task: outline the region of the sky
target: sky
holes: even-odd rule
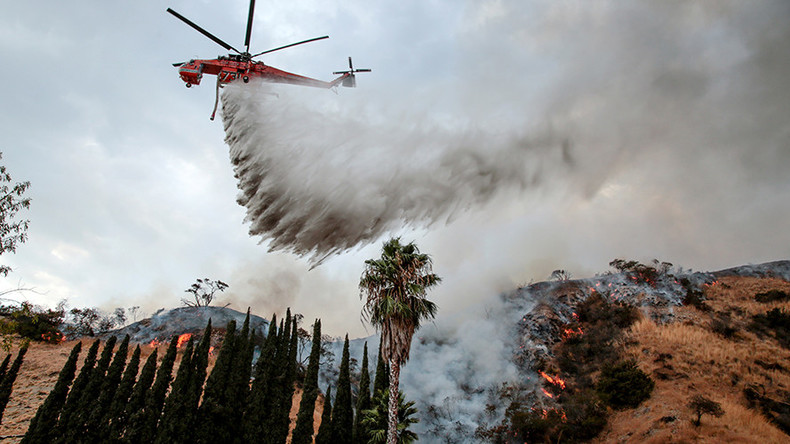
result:
[[[12,297],[50,306],[65,298],[70,307],[140,307],[143,314],[177,306],[196,278],[221,279],[231,287],[217,299],[242,311],[248,306],[263,316],[291,307],[309,319],[321,317],[326,331],[335,336],[373,333],[360,320],[359,280],[365,259],[377,257],[383,240],[399,235],[433,257],[434,271],[445,279],[431,295],[445,316],[465,313],[522,284],[546,279],[554,269],[565,269],[578,278],[605,271],[613,258],[666,261],[703,271],[790,257],[790,176],[786,173],[790,158],[790,29],[790,5],[782,1],[558,1],[536,0],[446,1],[258,1],[250,49],[257,52],[325,34],[331,38],[264,56],[267,65],[328,81],[353,55],[355,66],[373,69],[358,76],[358,88],[334,91],[254,84],[225,88],[228,99],[260,110],[243,116],[252,124],[270,124],[274,129],[243,147],[226,145],[223,121],[208,121],[214,101],[213,79],[187,90],[171,63],[224,54],[224,50],[165,12],[169,6],[237,48],[243,44],[248,7],[246,1],[22,2],[0,1],[0,54],[6,68],[0,71],[0,152],[15,181],[30,180],[29,241],[0,260],[14,269],[1,286],[35,289]],[[265,230],[250,234],[255,221],[237,201],[240,192],[231,159],[232,149],[263,156],[270,144],[293,149],[272,158],[284,184],[289,210],[311,214],[309,202],[320,193],[338,214],[372,217],[370,199],[383,201],[388,222],[378,232],[336,244],[339,248],[316,266],[315,254],[288,245],[269,251],[276,242]]]

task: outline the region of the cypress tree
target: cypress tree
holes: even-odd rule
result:
[[[237,441],[242,442],[239,431],[241,427],[240,421],[233,418],[242,418],[250,388],[249,384],[251,373],[252,349],[252,340],[249,327],[250,319],[250,309],[248,308],[245,320],[241,330],[237,336],[234,345],[235,350],[225,394],[228,404],[230,419],[229,423],[230,427],[230,435],[235,437]]]
[[[199,408],[200,428],[197,440],[204,443],[218,442],[229,443],[233,442],[233,437],[231,433],[233,429],[232,418],[230,414],[230,408],[228,404],[226,387],[231,377],[232,365],[234,361],[235,345],[236,340],[235,333],[236,325],[235,320],[230,320],[226,327],[226,334],[213,369],[207,380],[202,403]]]
[[[371,408],[370,385],[370,377],[368,367],[368,361],[367,342],[364,343],[362,365],[360,376],[359,391],[356,406],[356,414],[354,419],[353,436],[352,443],[367,444],[369,440],[368,428],[363,424],[361,420],[363,416],[362,412]]]
[[[76,371],[77,360],[81,349],[82,343],[78,342],[72,349],[68,359],[59,374],[56,384],[34,416],[22,441],[23,444],[40,443],[48,443],[54,441],[54,436],[51,435],[54,431],[57,424],[57,419],[66,400],[70,384],[74,378]]]
[[[338,380],[337,392],[332,415],[332,438],[333,442],[338,443],[350,442],[352,438],[353,420],[352,400],[350,378],[350,360],[348,334],[346,335],[344,345]]]
[[[93,411],[92,407],[94,402],[99,398],[105,377],[105,374],[110,364],[113,354],[113,350],[118,338],[111,336],[106,342],[101,355],[95,366],[89,374],[89,378],[81,397],[76,404],[76,412],[71,416],[69,421],[66,425],[65,432],[63,436],[66,442],[77,442],[85,436],[87,423],[90,416]]]
[[[324,404],[321,418],[321,422],[315,440],[315,444],[332,444],[332,429],[331,418],[332,414],[331,393],[331,385],[327,389],[326,395],[324,399]]]
[[[296,371],[296,359],[298,339],[296,332],[296,317],[291,317],[290,308],[286,314],[286,320],[278,354],[279,375],[275,381],[272,409],[272,415],[270,419],[272,442],[279,443],[286,441],[290,423],[290,416]]]
[[[246,442],[260,441],[265,434],[267,417],[269,411],[271,382],[274,369],[274,362],[278,340],[276,315],[273,315],[269,325],[268,333],[261,348],[261,353],[256,363],[254,371],[254,378],[249,396],[246,410],[243,417],[243,435]]]
[[[198,427],[198,409],[200,400],[203,392],[203,388],[206,377],[208,362],[208,357],[211,346],[212,322],[210,318],[209,320],[200,341],[193,352],[192,362],[193,370],[185,403],[184,416],[182,420],[185,429],[184,442],[190,443],[195,442],[196,430]]]
[[[65,433],[72,418],[79,413],[78,405],[88,383],[95,364],[101,340],[97,339],[93,343],[89,349],[81,369],[72,386],[60,415],[58,422],[57,431],[54,435],[56,436],[56,442],[62,442],[65,438]]]
[[[154,440],[158,423],[169,386],[172,379],[172,372],[177,352],[177,336],[173,336],[167,351],[157,371],[154,383],[146,395],[145,400],[145,406],[142,412],[135,413],[131,417],[127,434],[129,441],[134,443],[141,442],[149,442]]]
[[[145,400],[154,380],[158,355],[158,349],[154,349],[146,361],[140,373],[140,377],[135,384],[130,397],[122,413],[112,419],[111,427],[111,439],[124,437],[124,441],[131,442],[127,437],[132,435],[132,430],[131,423],[134,416],[139,415],[145,406]]]
[[[14,383],[24,359],[26,353],[28,348],[27,344],[24,344],[20,349],[10,368],[3,377],[0,383],[0,423],[2,423],[3,414],[12,392]]]
[[[373,397],[377,396],[379,392],[384,392],[388,391],[389,385],[389,366],[384,362],[383,357],[381,351],[381,341],[379,344],[377,359],[377,365],[374,383],[373,393]]]
[[[156,434],[155,443],[164,443],[181,442],[187,432],[186,425],[183,420],[187,413],[186,411],[187,407],[186,401],[191,391],[191,381],[194,370],[192,359],[194,344],[193,338],[191,336],[188,341],[180,362],[178,370],[170,392],[165,401],[159,425],[156,430]]]
[[[118,387],[109,408],[106,413],[102,421],[100,434],[108,439],[114,438],[112,430],[112,426],[114,422],[122,420],[124,410],[131,395],[139,368],[141,352],[139,344],[135,349],[125,369]]]
[[[305,378],[304,386],[296,423],[292,438],[292,444],[311,444],[314,431],[314,420],[315,402],[318,395],[318,375],[320,359],[321,325],[320,320],[316,320],[314,324],[312,339],[312,346]]]
[[[92,406],[92,411],[86,422],[84,440],[91,441],[95,441],[100,439],[102,430],[101,425],[106,413],[109,409],[117,389],[120,383],[123,371],[125,367],[128,354],[129,335],[126,335],[117,350],[104,378],[98,399]]]

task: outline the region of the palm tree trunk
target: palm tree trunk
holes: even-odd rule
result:
[[[398,407],[399,383],[400,364],[394,360],[390,360],[389,389],[388,412],[388,421],[387,444],[397,444]]]

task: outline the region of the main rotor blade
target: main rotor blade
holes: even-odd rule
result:
[[[193,28],[202,34],[221,46],[227,50],[232,50],[238,53],[242,53],[231,46],[191,21],[170,8],[167,8],[167,11]]]
[[[249,53],[249,50],[251,35],[253,21],[255,2],[255,0],[250,0],[250,4],[247,27],[245,40],[246,52]]]
[[[251,57],[256,57],[265,54],[269,53],[294,46],[315,41],[329,38],[329,36],[321,36],[323,37],[318,37],[295,43],[268,50],[254,55]]]

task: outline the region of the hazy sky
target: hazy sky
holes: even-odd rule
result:
[[[299,120],[302,109],[331,121],[344,146],[320,153],[314,148],[291,158],[332,190],[348,181],[365,190],[363,171],[392,186],[371,187],[380,195],[414,189],[414,202],[443,202],[441,213],[421,220],[422,212],[395,218],[384,235],[402,235],[433,256],[444,283],[432,296],[448,314],[564,267],[579,278],[604,271],[612,258],[658,259],[697,269],[713,269],[790,257],[790,87],[790,3],[783,1],[381,1],[268,0],[257,2],[252,49],[259,51],[326,34],[330,39],[274,53],[261,60],[282,69],[326,80],[353,55],[356,66],[374,69],[358,78],[359,88],[336,91],[283,89],[281,98],[266,99],[268,115],[283,123],[272,137],[299,144],[318,123]],[[248,233],[221,120],[209,121],[214,93],[213,78],[207,76],[201,86],[186,89],[171,64],[193,58],[213,58],[225,51],[164,11],[169,6],[238,48],[244,40],[247,1],[19,2],[0,0],[0,89],[4,113],[0,123],[0,151],[14,179],[32,182],[29,241],[0,261],[15,268],[3,285],[36,287],[26,298],[47,305],[67,297],[70,306],[142,306],[144,312],[177,306],[196,277],[223,279],[231,288],[219,299],[242,311],[248,305],[265,317],[290,305],[309,319],[321,315],[330,334],[363,334],[357,285],[364,259],[378,256],[382,238],[331,257],[312,271],[308,259],[286,252],[267,253],[268,242]],[[333,176],[333,166],[348,159],[361,159],[350,177]],[[419,176],[431,177],[427,185],[408,187]],[[476,192],[440,192],[468,186]],[[513,144],[525,147],[526,154],[513,154]],[[284,174],[293,179],[301,172],[289,168]]]

